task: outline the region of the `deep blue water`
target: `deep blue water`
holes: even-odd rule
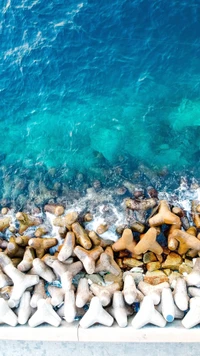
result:
[[[2,197],[15,199],[18,194],[27,194],[31,191],[37,192],[38,182],[45,181],[49,189],[54,189],[54,183],[66,184],[70,182],[90,182],[97,178],[107,185],[115,176],[115,182],[125,177],[133,180],[148,177],[148,182],[155,185],[156,178],[170,181],[185,174],[199,178],[200,174],[199,160],[200,148],[200,2],[196,0],[185,1],[173,0],[102,0],[95,1],[59,0],[2,0],[0,19],[0,153]],[[56,193],[63,194],[61,185]],[[18,186],[14,194],[12,188]]]

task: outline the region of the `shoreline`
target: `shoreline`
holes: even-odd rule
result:
[[[122,304],[127,313],[134,316],[132,324],[136,323],[138,308],[137,304],[143,305],[142,301],[147,300],[149,304],[148,310],[152,310],[151,299],[148,295],[150,290],[162,285],[153,303],[156,305],[162,302],[162,289],[175,290],[178,282],[197,287],[200,282],[200,272],[198,282],[192,283],[187,281],[195,270],[196,261],[200,261],[200,244],[198,232],[200,228],[199,207],[198,200],[185,200],[184,193],[188,191],[184,180],[180,186],[178,199],[174,199],[174,194],[168,198],[173,199],[174,203],[170,205],[170,200],[166,201],[166,192],[157,192],[155,188],[149,187],[145,190],[126,181],[126,191],[122,190],[117,197],[121,203],[118,210],[114,204],[115,200],[108,190],[89,188],[85,197],[75,203],[76,209],[72,204],[68,210],[63,205],[53,204],[46,204],[42,210],[35,208],[31,215],[24,212],[17,212],[6,207],[2,208],[0,221],[1,241],[0,265],[5,275],[11,278],[16,289],[14,280],[16,271],[20,271],[25,276],[29,275],[36,276],[41,280],[48,286],[53,286],[57,291],[64,288],[63,297],[68,295],[67,301],[52,306],[55,311],[70,324],[77,316],[77,310],[72,301],[75,296],[74,288],[78,290],[80,281],[84,279],[85,286],[83,290],[88,290],[88,294],[84,304],[80,307],[81,315],[87,313],[86,309],[81,310],[90,300],[100,299],[104,307],[110,305],[113,298],[125,298]],[[11,309],[21,305],[24,294],[17,300],[12,296],[13,292],[12,284],[5,285],[0,290],[1,300],[8,299],[8,305]],[[125,282],[126,278],[131,278],[128,293],[132,293],[131,302],[127,302],[125,295]],[[199,188],[195,182],[190,192],[190,198],[199,197]],[[62,273],[63,267],[66,272],[74,267],[72,276],[63,282]],[[45,293],[45,297],[39,298],[45,309],[47,303],[53,304]],[[187,300],[187,307],[179,310],[182,319],[184,315],[181,310],[190,313]],[[102,287],[111,297],[101,297]],[[13,271],[11,275],[7,271],[7,265],[12,267]],[[29,294],[29,299],[34,297],[34,288]],[[93,202],[91,210],[87,209],[89,202]],[[108,310],[116,320],[115,311]],[[188,300],[188,295],[181,295]],[[128,306],[133,308],[128,312]],[[48,290],[48,297],[52,296]],[[65,306],[69,304],[69,311]],[[133,196],[130,198],[131,189]],[[189,292],[190,297],[195,297]],[[127,326],[122,323],[121,327]],[[126,193],[129,198],[125,198]]]

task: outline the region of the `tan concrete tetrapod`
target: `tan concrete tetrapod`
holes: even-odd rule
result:
[[[149,323],[160,327],[164,327],[166,325],[166,321],[160,313],[155,309],[153,301],[151,297],[152,296],[145,296],[141,304],[140,305],[140,309],[132,321],[132,326],[136,329],[142,328],[144,326]]]
[[[59,326],[61,322],[61,318],[58,315],[53,309],[52,305],[50,303],[47,299],[40,299],[37,304],[37,311],[33,314],[28,323],[30,327],[35,327],[44,323],[47,323],[53,326],[57,327]]]
[[[193,327],[200,323],[200,297],[195,297],[190,299],[190,309],[183,319],[182,321],[182,325],[186,328],[188,329]]]
[[[8,324],[8,325],[12,326],[16,326],[18,321],[17,322],[17,317],[15,313],[12,311],[8,305],[8,302],[6,301],[2,298],[0,298],[0,323]]]
[[[97,297],[93,297],[90,303],[89,309],[88,310],[81,320],[80,322],[80,326],[83,328],[88,328],[93,325],[97,323],[107,326],[111,326],[113,324],[114,320],[112,316],[104,309],[103,308],[99,298]]]

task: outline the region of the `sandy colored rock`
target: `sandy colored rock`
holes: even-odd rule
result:
[[[123,265],[131,268],[136,267],[143,266],[143,261],[140,261],[136,259],[132,258],[124,258],[123,261]]]
[[[189,266],[183,262],[179,267],[179,273],[184,274],[182,273],[187,273],[188,274],[192,272],[192,267]]]
[[[144,275],[144,280],[145,282],[150,284],[152,285],[156,285],[164,282],[168,282],[168,278],[164,272],[159,270],[151,272],[147,271],[145,277]]]
[[[167,256],[166,261],[162,263],[162,268],[166,269],[177,270],[177,271],[179,270],[179,266],[182,264],[182,260],[181,256],[176,253],[172,252]]]
[[[156,255],[152,252],[146,252],[143,256],[143,261],[144,263],[155,262],[157,261]]]
[[[180,272],[175,271],[171,272],[171,273],[168,278],[169,278],[169,282],[171,286],[172,284],[173,289],[174,288],[176,280],[181,277],[183,276],[179,273]]]
[[[163,271],[168,277],[171,273],[171,270],[169,269],[163,269]]]
[[[103,285],[104,285],[104,281],[102,277],[103,276],[101,276],[98,274],[93,274],[89,275],[91,274],[86,274],[85,276],[88,280],[93,281],[91,282],[96,284]]]
[[[147,263],[146,267],[148,271],[153,272],[151,271],[159,270],[159,269],[161,265],[159,261],[155,262],[151,262]]]
[[[103,278],[106,284],[118,283],[120,285],[120,289],[124,288],[123,287],[123,274],[122,272],[117,276],[116,276],[110,273],[106,274],[105,274]]]

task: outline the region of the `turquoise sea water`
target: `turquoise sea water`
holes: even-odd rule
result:
[[[38,0],[3,0],[1,4],[0,25],[0,159],[1,199],[15,200],[29,195],[30,199],[40,191],[51,190],[52,196],[65,194],[67,186],[84,189],[98,179],[103,184],[120,184],[123,179],[143,181],[155,186],[160,184],[174,186],[181,176],[186,175],[190,178],[200,176],[199,160],[200,148],[199,140],[200,127],[200,3],[196,0],[185,1],[169,0],[110,0],[67,1],[57,0],[46,1]]]

